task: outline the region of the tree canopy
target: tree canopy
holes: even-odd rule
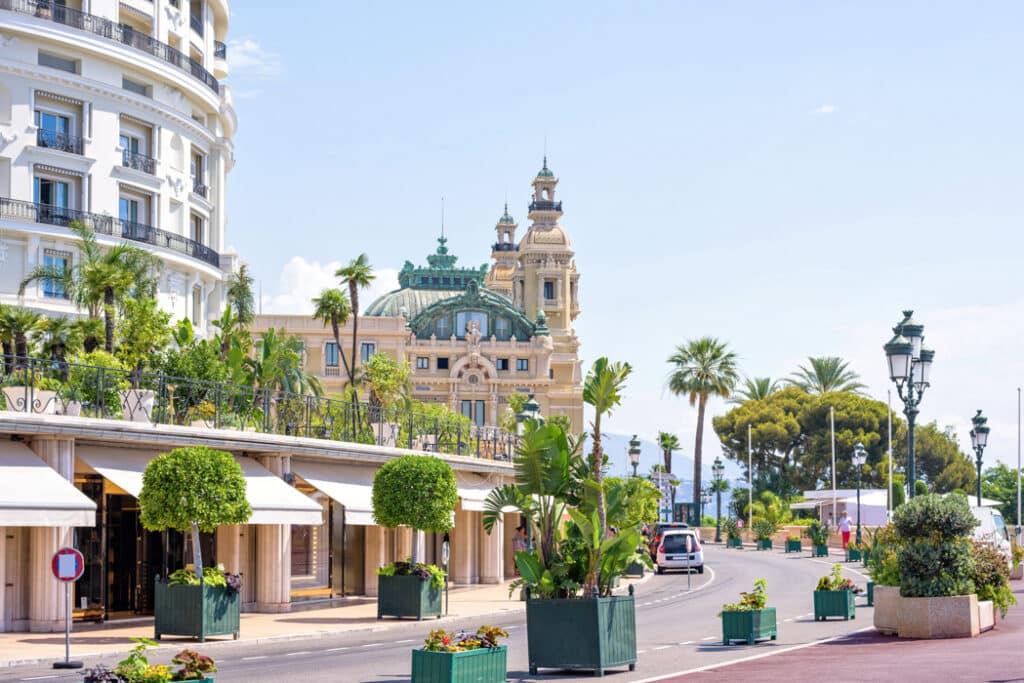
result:
[[[849,363],[838,357],[808,357],[809,367],[799,366],[797,372],[792,375],[789,382],[809,393],[816,394],[822,394],[832,392],[851,392],[858,393],[867,386],[859,381],[859,374],[849,369]]]
[[[406,526],[425,531],[444,532],[452,527],[452,513],[459,498],[454,474],[451,468],[445,461],[433,456],[406,455],[387,461],[375,474],[372,491],[372,497],[374,518],[379,525],[390,528]]]

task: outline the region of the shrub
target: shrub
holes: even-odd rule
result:
[[[70,391],[77,392],[83,403],[90,408],[95,415],[103,414],[108,417],[118,417],[121,413],[121,403],[118,391],[130,388],[124,365],[116,357],[102,350],[96,350],[88,353],[78,354],[71,358],[67,385]]]
[[[741,592],[739,603],[727,603],[723,605],[722,611],[752,611],[764,609],[767,604],[767,592],[766,594],[767,582],[763,579],[757,579],[754,583],[754,589],[749,592]]]
[[[740,528],[736,519],[731,517],[723,520],[722,523],[722,529],[726,532],[727,538],[735,540],[741,538]]]
[[[452,514],[459,497],[454,474],[450,466],[442,460],[433,456],[405,455],[385,463],[375,474],[372,491],[373,512],[376,523],[387,528],[405,526],[425,531],[440,532],[446,531],[452,527]],[[419,534],[414,533],[411,563],[417,565],[419,557]]]
[[[842,566],[839,564],[834,564],[830,574],[820,578],[815,590],[818,591],[835,591],[848,590],[857,593],[860,589],[856,587],[851,579],[842,577]]]
[[[778,525],[772,520],[766,517],[759,517],[753,521],[752,528],[758,540],[770,540],[778,530]]]
[[[376,574],[380,576],[417,576],[422,581],[430,580],[432,588],[440,589],[444,587],[445,579],[446,575],[444,571],[435,565],[431,565],[419,563],[414,565],[409,561],[403,562],[394,562],[376,569]]]
[[[827,523],[823,523],[819,520],[815,519],[808,525],[806,533],[812,544],[818,546],[824,546],[828,544],[830,534],[830,530]]]
[[[988,543],[978,542],[971,540],[974,563],[974,572],[972,577],[979,600],[991,600],[1000,613],[1004,618],[1010,606],[1018,604],[1009,583],[1009,572],[1005,558],[995,547]]]
[[[900,586],[900,578],[897,554],[899,543],[894,527],[890,524],[885,527],[879,528],[873,536],[867,561],[872,580],[876,585],[891,586]]]
[[[971,512],[967,499],[961,496],[941,496],[935,494],[915,497],[895,512],[894,525],[900,544],[897,554],[901,593],[902,597],[937,597],[971,594],[974,590],[972,578],[974,572],[974,562],[968,535],[978,522]]]

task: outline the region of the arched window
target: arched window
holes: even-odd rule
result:
[[[440,339],[446,339],[450,337],[449,322],[448,317],[441,317],[436,320],[435,329],[436,327],[436,337]]]
[[[480,334],[485,337],[488,336],[488,318],[486,313],[475,311],[461,311],[456,314],[456,334],[460,339],[465,337],[467,328],[471,323],[475,322],[478,324]]]
[[[495,321],[495,335],[498,340],[502,341],[506,341],[510,338],[511,327],[508,319],[501,317],[497,317]]]

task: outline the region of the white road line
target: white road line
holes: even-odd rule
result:
[[[369,644],[362,645],[359,647],[368,648],[380,646],[383,644],[381,643],[373,643]]]
[[[874,629],[872,627],[866,627],[855,631],[794,646],[766,652],[759,654],[730,661],[711,664],[702,667],[665,674],[636,681],[633,683],[653,683],[712,669],[717,669],[736,664],[750,661],[807,648],[830,642],[858,633]]]
[[[350,649],[350,646],[343,646],[345,647],[340,647],[330,648],[324,651],[329,652],[333,652],[342,651]]]
[[[242,660],[245,661],[258,660],[265,659],[269,656],[250,656],[248,657],[243,657]]]
[[[643,654],[647,651],[643,650],[638,650],[637,653],[637,655]]]
[[[518,628],[518,626],[515,625],[511,626],[505,627],[505,630],[512,630]]]
[[[50,679],[57,678],[57,675],[44,675],[42,676],[29,677],[21,679],[23,681]]]
[[[792,618],[788,618],[783,620],[785,622],[791,622],[795,619]]]
[[[677,646],[685,646],[693,643],[693,641],[686,641],[678,643],[677,642]]]
[[[309,651],[296,651],[298,652],[293,652],[287,653],[283,656],[289,657],[294,656],[298,656],[311,654],[311,652]]]
[[[406,643],[415,642],[414,639],[406,639],[402,640],[396,641],[396,644],[402,644]]]
[[[665,646],[660,646],[652,648],[655,651],[663,650],[672,647],[671,645],[663,645]]]
[[[702,641],[707,641],[714,640],[715,638],[715,636],[708,636],[710,637],[706,637],[702,638]]]

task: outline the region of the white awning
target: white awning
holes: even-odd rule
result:
[[[256,461],[242,456],[233,455],[242,470],[246,483],[246,497],[253,509],[248,524],[277,524],[320,525],[323,520],[322,507],[291,487]],[[146,465],[160,453],[155,451],[91,446],[77,446],[75,454],[103,476],[135,498],[141,493],[143,475]]]
[[[789,507],[792,510],[802,510],[815,509],[822,503],[818,501],[804,501],[802,502],[791,503]]]
[[[483,511],[486,499],[495,486],[479,475],[472,473],[457,471],[455,472],[458,491],[462,504],[462,509],[468,511]]]
[[[375,525],[372,502],[372,485],[376,470],[373,468],[347,464],[324,462],[301,462],[292,460],[292,470],[314,487],[345,507],[345,524],[363,526]]]
[[[95,527],[96,504],[37,456],[24,444],[11,441],[0,442],[0,527],[13,526],[56,527],[72,526],[77,527]]]

